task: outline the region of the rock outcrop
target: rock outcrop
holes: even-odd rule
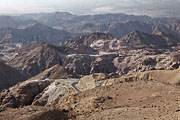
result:
[[[56,79],[58,80],[54,80],[47,88],[43,90],[43,92],[37,95],[34,99],[32,103],[32,105],[37,105],[42,106],[46,105],[47,106],[49,105],[53,106],[51,105],[56,105],[61,99],[69,95],[74,94],[80,92],[80,90],[75,86],[74,85],[78,83],[78,79]]]
[[[18,84],[8,89],[6,89],[0,92],[0,108],[4,109],[7,108],[16,108],[31,105],[46,106],[50,105],[54,105],[58,103],[63,97],[76,93],[80,92],[80,91],[75,85],[78,83],[79,79],[74,79],[70,78],[68,79],[42,79],[28,80],[24,82]]]
[[[33,81],[26,81],[22,83],[18,84],[15,86],[10,88],[10,89],[2,91],[0,95],[0,104],[2,108],[11,107],[9,108],[14,108],[22,106],[31,105],[33,100],[34,100],[34,97],[43,91],[50,83],[49,81],[45,80],[35,80]]]
[[[77,83],[77,87],[82,91],[85,91],[89,89],[91,89],[102,86],[105,81],[108,81],[106,80],[110,77],[106,74],[100,73],[96,73],[94,74],[90,74],[92,75],[85,76],[80,79],[78,85]]]

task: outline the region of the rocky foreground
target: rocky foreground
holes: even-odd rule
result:
[[[168,70],[156,71],[142,72],[132,75],[127,75],[120,77],[113,77],[106,74],[95,74],[83,77],[79,80],[79,83],[75,82],[78,80],[73,80],[63,83],[63,80],[48,80],[36,81],[38,80],[27,81],[9,89],[9,91],[5,91],[1,93],[0,97],[2,109],[1,107],[0,119],[6,120],[10,120],[13,118],[17,120],[65,120],[69,119],[82,120],[86,119],[91,120],[106,120],[110,119],[117,120],[142,120],[146,119],[151,120],[175,120],[180,117],[179,108],[180,103],[179,98],[180,91],[179,82],[179,73],[180,69],[176,70]],[[21,108],[11,109],[6,107],[19,107],[12,104],[20,103]],[[44,88],[34,87],[39,85],[44,86]],[[64,90],[67,90],[66,95],[62,93]],[[31,96],[35,96],[35,99],[32,100]],[[14,97],[14,101],[12,101],[12,97]],[[24,107],[29,104],[31,106]],[[34,84],[32,89],[31,86],[32,84]],[[38,89],[41,91],[40,93]]]

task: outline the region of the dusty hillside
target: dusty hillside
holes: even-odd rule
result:
[[[28,106],[30,107],[26,107],[15,109],[8,109],[7,111],[1,112],[0,113],[0,119],[3,120],[66,120],[70,118],[70,116],[66,113],[61,111],[61,110],[48,107]]]
[[[164,119],[165,120],[174,120],[180,118],[179,109],[179,90],[180,90],[179,86],[176,86],[160,82],[154,81],[134,81],[132,82],[120,82],[110,86],[100,87],[80,93],[76,95],[70,96],[66,98],[57,105],[57,108],[65,109],[75,116],[77,120],[82,120],[86,119],[90,120],[94,119],[95,120],[107,120],[111,119],[116,120],[142,120],[146,119],[151,120],[151,119],[158,120]]]
[[[121,79],[127,81],[136,81],[140,80],[151,81],[157,81],[165,83],[174,85],[178,85],[180,81],[180,69],[175,69],[177,70],[159,70],[151,71],[141,72],[130,75],[126,75],[120,78]]]
[[[34,77],[30,78],[32,80],[39,79],[43,79],[47,78],[52,79],[64,79],[76,77],[75,75],[69,74],[65,71],[63,67],[58,64],[46,70],[39,74]]]
[[[57,118],[51,117],[54,120],[59,120],[60,115],[65,114],[61,112],[63,111],[67,113],[64,113],[69,116],[76,120],[85,120],[83,119],[92,120],[107,120],[111,119],[116,120],[142,120],[146,119],[151,120],[177,120],[180,116],[180,110],[179,106],[180,102],[179,97],[180,92],[179,81],[179,69],[175,70],[160,70],[145,72],[140,72],[135,74],[127,75],[120,77],[112,75],[101,74],[94,74],[87,76],[82,77],[78,83],[74,80],[58,80],[52,81],[44,80],[34,81],[32,80],[22,83],[6,92],[9,94],[2,93],[0,94],[6,96],[4,100],[2,99],[5,106],[14,101],[5,102],[11,97],[8,96],[13,95],[15,98],[17,103],[22,103],[21,100],[27,101],[26,95],[30,96],[34,94],[33,91],[29,92],[22,89],[28,88],[24,86],[32,86],[33,84],[38,87],[37,85],[42,86],[44,85],[48,87],[42,88],[42,92],[35,97],[32,104],[35,105],[44,105],[47,103],[51,103],[47,105],[49,106],[53,105],[53,108],[31,106],[15,109],[4,109],[4,111],[0,112],[0,120],[5,118],[10,119],[14,116],[17,120],[33,118],[37,120],[45,119],[47,114],[50,114],[47,116],[57,115]],[[72,90],[72,86],[76,86],[76,89],[82,90],[81,92]],[[64,93],[72,93],[67,95]],[[61,98],[62,95],[65,95],[65,96]],[[68,91],[68,85],[70,89]]]

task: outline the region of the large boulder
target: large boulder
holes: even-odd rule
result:
[[[2,91],[0,94],[0,104],[2,108],[4,108],[9,107],[14,108],[22,106],[31,105],[33,100],[35,96],[42,92],[50,83],[48,80],[35,80],[31,81],[26,81],[22,83],[18,84],[15,86],[7,90]]]
[[[78,88],[82,91],[88,90],[89,89],[93,89],[93,88],[102,86],[105,81],[106,80],[107,80],[109,76],[107,74],[99,73],[94,73],[96,74],[92,74],[87,76],[82,77],[77,85]]]
[[[57,79],[55,80],[42,92],[35,97],[32,103],[34,105],[44,106],[47,105],[54,105],[58,103],[58,101],[60,101],[63,97],[79,92],[78,88],[73,88],[76,86],[72,86],[78,83],[78,79]]]

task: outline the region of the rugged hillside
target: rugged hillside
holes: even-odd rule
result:
[[[109,14],[85,15],[74,15],[70,13],[66,12],[54,12],[52,13],[46,13],[28,14],[17,16],[0,16],[0,28],[4,27],[19,28],[23,28],[32,24],[40,23],[41,24],[48,26],[54,27],[62,30],[66,30],[70,32],[77,33],[77,32],[82,34],[82,33],[103,32],[108,33],[114,35],[114,37],[120,38],[126,34],[135,30],[136,30],[148,33],[154,33],[159,32],[170,33],[174,35],[179,36],[180,35],[179,26],[179,22],[180,20],[177,18],[151,18],[147,16],[138,16],[122,14],[117,14],[113,13]]]
[[[73,44],[79,45],[77,44],[81,44],[85,46],[90,46],[93,41],[98,40],[110,40],[115,38],[110,34],[100,33],[91,33],[91,34],[80,36],[69,40],[64,42],[63,44],[74,47],[75,45]]]
[[[39,41],[43,42],[43,41],[48,43],[55,44],[55,45],[60,43],[61,42],[71,38],[72,36],[72,34],[63,30],[57,30],[47,26],[45,26],[41,24],[34,24],[29,26],[24,29],[6,28],[4,28],[0,29],[0,43],[16,43],[25,44],[29,43],[33,41]]]
[[[34,20],[39,23],[41,23],[45,25],[52,26],[52,27],[55,26],[62,26],[68,23],[68,21],[74,18],[75,17],[77,16],[75,15],[70,14],[72,13],[64,12],[54,12],[50,13],[44,13],[28,14],[20,16],[17,16],[18,19],[23,20],[30,20],[28,19]]]
[[[172,85],[168,85],[168,84],[155,81],[143,81],[125,82],[121,81],[120,83],[113,84],[109,86],[99,87],[79,93],[79,94],[67,97],[58,104],[57,108],[61,109],[65,109],[65,110],[70,112],[74,116],[76,116],[75,120],[81,120],[85,119],[92,120],[92,119],[97,120],[101,119],[106,120],[110,119],[117,120],[130,120],[135,119],[133,120],[154,119],[167,119],[165,120],[177,119],[179,116],[179,107],[177,106],[179,103],[178,97],[179,91],[179,87]]]
[[[168,49],[172,47],[176,47],[178,46],[180,42],[180,38],[176,36],[169,33],[169,34],[164,33],[160,32],[154,34],[150,34],[143,32],[138,31],[134,30],[136,31],[131,32],[124,36],[120,39],[114,38],[111,34],[101,33],[92,33],[87,35],[83,35],[79,37],[77,37],[61,43],[61,45],[64,45],[69,47],[70,48],[74,49],[79,52],[85,54],[93,54],[93,52],[93,50],[97,50],[94,53],[94,54],[98,54],[96,52],[114,52],[118,53],[120,51],[124,51],[135,49],[140,49],[144,48],[159,49],[168,48]]]
[[[41,73],[29,79],[32,79],[30,80],[41,79],[47,79],[45,78],[54,79],[65,79],[70,78],[77,77],[77,75],[68,74],[67,70],[66,72],[65,69],[63,67],[58,64],[54,66],[48,69],[47,69]]]
[[[68,46],[68,47],[73,49],[77,51],[78,53],[87,54],[96,54],[97,52],[97,51],[91,48],[91,44],[95,41],[100,40],[110,40],[114,39],[112,35],[111,34],[99,33],[92,33],[90,34],[81,36],[74,38],[71,39],[60,44],[60,46],[63,45]]]
[[[132,32],[120,39],[122,41],[123,41],[129,45],[134,47],[135,48],[144,48],[142,47],[147,48],[145,47],[154,48],[165,48],[173,46],[177,46],[180,42],[180,38],[177,37],[170,34],[160,33],[155,34],[157,35],[152,34],[148,34],[143,32],[135,31],[133,32]]]
[[[148,33],[152,33],[152,24],[144,23],[146,22],[134,21],[126,21],[124,22],[115,22],[99,23],[89,23],[81,25],[82,26],[75,27],[71,29],[69,29],[69,31],[82,33],[82,32],[86,33],[97,32],[107,33],[111,34],[115,37],[119,39],[120,38],[129,33],[134,31],[135,30],[144,32]]]
[[[66,12],[51,12],[53,13],[47,12],[49,13],[42,13],[28,14],[16,16],[0,16],[0,28],[5,27],[10,27],[17,28],[22,27],[35,23],[40,23],[48,26],[55,27],[62,29],[69,29],[69,27],[76,26],[78,26],[85,23],[96,23],[113,22],[121,22],[130,20],[133,21],[147,21],[151,19],[150,17],[146,16],[138,16],[122,14],[112,14],[114,13],[109,14],[105,14],[89,15],[74,15],[70,13]]]
[[[22,71],[26,76],[32,77],[49,68],[57,64],[61,65],[65,71],[69,74],[78,75],[87,75],[93,73],[117,73],[124,74],[128,72],[145,70],[150,69],[167,69],[168,64],[170,68],[172,66],[179,62],[173,63],[172,59],[174,59],[170,56],[166,59],[169,55],[162,53],[172,49],[171,47],[175,47],[179,45],[180,39],[170,34],[159,33],[155,34],[157,35],[144,33],[137,31],[131,33],[130,33],[119,40],[115,39],[111,34],[99,33],[94,33],[87,35],[80,36],[61,43],[60,46],[54,46],[49,44],[37,42],[33,42],[30,44],[16,50],[15,51],[15,56],[7,62],[8,64]],[[153,58],[154,62],[152,63],[140,64],[146,59],[150,58]],[[162,48],[160,52],[161,52],[162,56],[154,55],[152,54],[159,54],[158,50],[155,50]],[[143,56],[149,54],[149,58]],[[165,63],[164,67],[159,64]],[[164,59],[167,62],[163,62]]]
[[[25,107],[18,109],[10,109],[7,111],[6,112],[2,112],[0,113],[1,117],[0,118],[3,120],[10,120],[14,119],[19,120],[67,120],[71,118],[70,115],[67,114],[67,112],[64,112],[61,110],[50,107],[43,107],[31,106],[27,106],[29,107]]]
[[[176,36],[180,36],[180,32],[179,29],[180,23],[179,25],[180,20],[179,19],[171,18],[173,19],[163,18],[153,18],[155,19],[150,19],[146,21],[136,20],[131,20],[121,21],[121,20],[117,22],[118,21],[113,21],[99,22],[101,23],[95,22],[91,23],[91,22],[78,25],[76,25],[69,27],[63,29],[66,29],[68,31],[81,33],[85,33],[100,32],[112,34],[115,37],[119,39],[125,35],[136,30],[139,31],[151,34],[153,33],[162,32],[168,34],[172,34]]]
[[[156,23],[153,28],[153,31],[154,33],[159,32],[169,33],[177,36],[180,36],[180,20],[175,18],[173,19],[174,18],[170,18],[168,19],[160,19],[158,23],[156,20],[155,24]]]
[[[45,106],[46,107],[31,106],[15,109],[11,109],[3,110],[0,114],[0,119],[11,119],[14,115],[18,120],[25,119],[34,118],[40,119],[45,116],[48,110],[49,115],[53,115],[55,112],[58,115],[62,115],[62,110],[68,116],[72,119],[77,120],[82,120],[86,119],[90,120],[94,119],[97,120],[102,119],[106,120],[110,119],[117,120],[129,120],[136,119],[134,120],[153,119],[168,119],[166,120],[177,119],[179,116],[179,108],[178,106],[179,102],[178,98],[179,94],[179,69],[166,71],[168,70],[157,71],[143,72],[135,74],[127,75],[121,77],[103,74],[94,74],[87,76],[82,77],[77,85],[75,84],[79,81],[70,79],[60,80],[32,80],[24,82],[13,87],[8,90],[1,92],[0,96],[1,104],[1,108],[10,107],[17,107],[31,104],[36,105],[43,105],[53,106],[49,108]],[[79,93],[77,93],[76,89],[83,90]],[[52,119],[57,120],[57,118],[52,117]],[[35,95],[35,98],[31,97]],[[76,88],[71,88],[74,86]],[[54,112],[49,112],[52,110]],[[14,98],[12,102],[12,98]]]
[[[34,105],[43,106],[47,106],[56,105],[60,99],[61,100],[63,97],[79,92],[79,89],[75,87],[75,83],[76,85],[78,83],[78,79],[74,79],[70,78],[68,79],[42,79],[28,80],[18,84],[10,88],[5,90],[0,93],[0,109],[13,108],[17,108],[23,106]]]
[[[129,20],[133,20],[146,21],[152,18],[148,17],[149,16],[138,16],[122,14],[112,14],[114,13],[109,14],[105,14],[89,15],[74,15],[70,13],[66,12],[55,12],[53,13],[47,13],[31,14],[23,15],[18,17],[18,18],[25,19],[30,19],[35,20],[46,25],[49,25],[55,27],[59,26],[62,27],[69,27],[73,25],[79,25],[83,23],[95,23],[112,22],[121,22]]]
[[[70,40],[63,43],[61,45],[67,46],[78,51],[83,54],[69,54],[65,59],[63,63],[64,69],[70,73],[78,74],[83,75],[87,75],[93,73],[112,73],[125,74],[129,72],[133,72],[149,70],[158,69],[156,70],[165,69],[163,70],[170,69],[176,69],[180,66],[178,61],[174,61],[172,55],[174,54],[178,54],[178,52],[173,52],[174,47],[178,49],[178,44],[179,46],[180,39],[174,35],[162,33],[153,34],[149,34],[137,31],[133,31],[135,32],[130,33],[119,40],[115,39],[109,34],[95,33],[90,34],[85,36],[81,36],[74,39],[70,39]],[[89,51],[83,51],[83,48],[91,48],[89,49],[97,52],[91,52],[87,49],[85,49]],[[169,55],[168,51],[171,51],[171,55]]]
[[[0,61],[0,91],[4,89],[8,88],[18,83],[18,82],[22,82],[22,81],[26,80],[26,77],[25,77],[18,71],[13,68],[12,68],[9,66]]]
[[[10,59],[14,56],[15,50],[16,49],[20,47],[22,45],[18,44],[0,44],[0,59],[4,60],[4,62],[8,61]]]
[[[179,68],[180,63],[179,62],[179,52],[175,52],[169,53],[170,52],[165,53],[153,52],[147,52],[139,51],[139,53],[134,53],[137,55],[125,55],[119,56],[115,58],[114,58],[113,62],[117,70],[116,72],[120,74],[124,74],[131,73],[147,71],[152,70],[171,70]]]
[[[13,28],[17,27],[17,23],[19,23],[12,18],[13,17],[7,16],[0,16],[0,28],[7,27],[13,27]]]
[[[23,19],[23,16],[21,19],[17,16],[12,16],[4,15],[0,15],[0,29],[3,28],[8,28],[6,27],[14,28],[18,28],[22,27],[36,23],[37,23],[37,21],[32,19]]]
[[[20,70],[25,75],[29,77],[32,77],[38,74],[46,69],[47,69],[57,64],[63,65],[62,64],[62,60],[64,57],[64,53],[63,49],[60,48],[46,43],[32,42],[32,43],[17,50],[17,52],[15,56],[10,60],[8,62],[9,65],[14,67]]]

